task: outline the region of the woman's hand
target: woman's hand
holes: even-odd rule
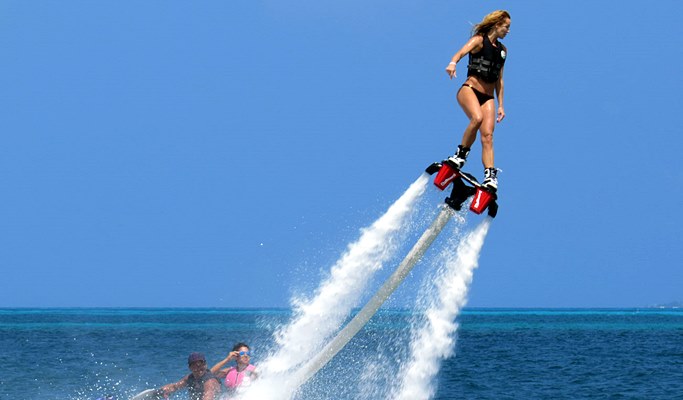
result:
[[[505,113],[504,109],[501,105],[500,107],[499,105],[497,113],[498,117],[497,118],[497,122],[499,123],[504,119],[506,114]]]
[[[446,73],[449,75],[450,79],[453,79],[455,76],[456,78],[456,63],[454,62],[450,62],[446,69]]]

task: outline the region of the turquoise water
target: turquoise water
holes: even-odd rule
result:
[[[461,314],[454,356],[443,362],[437,378],[435,399],[531,399],[683,399],[683,309],[564,310],[468,309]],[[123,399],[142,390],[178,380],[187,372],[185,362],[188,353],[198,350],[206,354],[210,364],[221,359],[238,340],[252,344],[254,363],[266,356],[273,345],[272,334],[276,327],[289,321],[289,310],[271,309],[0,309],[0,399],[95,399],[106,394],[114,394]],[[413,316],[409,311],[381,311],[366,327],[296,398],[303,399],[350,399],[381,398],[396,380],[398,368],[406,357],[410,339],[409,329]],[[359,389],[368,383],[360,380],[369,368],[373,368],[373,392]]]

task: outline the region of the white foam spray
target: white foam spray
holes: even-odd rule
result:
[[[370,227],[362,229],[360,239],[349,245],[346,251],[332,267],[330,274],[320,285],[310,300],[295,299],[293,303],[294,315],[291,322],[275,333],[276,351],[258,365],[262,376],[241,398],[246,399],[285,399],[291,397],[292,393],[282,393],[283,384],[287,379],[287,371],[291,371],[318,352],[328,338],[338,330],[355,305],[356,306],[373,274],[382,268],[384,262],[393,257],[400,244],[400,231],[405,228],[417,201],[424,194],[429,178],[428,174],[422,174],[390,208],[376,221]]]
[[[403,365],[399,374],[401,380],[391,398],[397,400],[427,400],[433,398],[435,390],[434,379],[439,370],[442,361],[454,354],[455,336],[458,326],[455,320],[467,301],[468,290],[472,280],[473,272],[478,266],[479,255],[492,219],[487,217],[478,227],[463,238],[455,250],[446,250],[444,267],[439,271],[434,290],[427,300],[428,305],[421,325],[414,330],[410,350],[410,358]]]

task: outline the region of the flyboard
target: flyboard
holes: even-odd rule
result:
[[[488,215],[493,218],[497,215],[498,209],[496,190],[482,186],[475,177],[468,173],[459,170],[452,162],[446,160],[441,162],[436,162],[431,165],[424,171],[431,175],[437,173],[433,184],[439,189],[443,190],[447,188],[449,184],[453,184],[452,190],[450,196],[445,199],[446,204],[456,210],[460,210],[463,204],[470,196],[474,196],[469,208],[476,214],[482,214],[488,207]]]
[[[366,324],[388,298],[405,279],[415,265],[422,257],[453,215],[453,210],[461,210],[463,202],[471,196],[475,196],[469,208],[478,215],[488,208],[488,216],[495,217],[498,209],[496,192],[483,187],[471,174],[461,171],[448,161],[432,163],[424,172],[432,175],[438,171],[434,184],[442,191],[453,182],[453,188],[450,196],[446,198],[445,203],[433,223],[422,235],[404,259],[393,273],[384,283],[376,293],[349,323],[314,357],[296,372],[287,384],[290,392],[294,392],[311,378],[337,354]]]
[[[162,399],[164,398],[159,389],[148,389],[139,393],[131,398],[130,400],[157,400]]]

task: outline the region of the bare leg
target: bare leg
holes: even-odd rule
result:
[[[494,168],[494,162],[493,132],[495,127],[495,120],[496,116],[495,111],[495,104],[494,100],[488,100],[481,108],[483,116],[483,120],[480,126],[480,137],[482,145],[482,161],[484,168]]]
[[[458,102],[461,107],[470,121],[464,132],[461,145],[470,149],[476,138],[476,134],[480,127],[484,119],[484,115],[481,107],[473,90],[470,87],[462,86],[458,92],[457,97]]]

